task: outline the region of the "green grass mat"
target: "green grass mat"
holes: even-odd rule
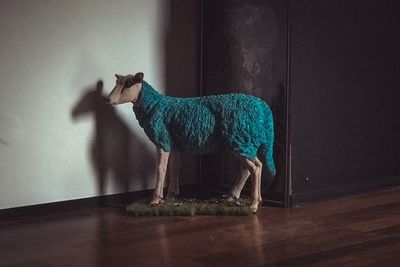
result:
[[[247,216],[253,214],[249,207],[250,203],[250,199],[240,199],[234,202],[229,202],[225,200],[217,199],[206,200],[188,199],[183,199],[174,201],[170,200],[153,207],[148,205],[148,202],[142,201],[128,205],[126,209],[129,214],[136,216],[184,216],[207,215],[211,215],[215,216],[219,215],[224,216]]]

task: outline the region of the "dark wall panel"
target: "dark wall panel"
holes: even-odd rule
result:
[[[168,31],[165,32],[165,65],[166,95],[177,97],[191,97],[200,95],[200,53],[201,5],[201,0],[168,0],[169,12]],[[199,181],[200,165],[199,156],[187,154],[182,158],[180,178],[181,184],[186,184]]]
[[[292,169],[293,187],[295,195],[337,187],[360,183],[376,183],[385,178],[400,176],[400,89],[399,85],[400,63],[400,42],[399,33],[400,29],[399,2],[394,0],[379,1],[351,0],[314,1],[308,0],[291,1],[290,60],[290,73],[292,148]]]
[[[286,85],[287,39],[287,1],[277,0],[204,0],[203,16],[203,95],[239,92],[243,92],[257,96],[265,100],[271,107],[274,114],[276,128],[275,151],[274,157],[277,167],[277,177],[276,182],[271,188],[264,188],[264,198],[271,197],[275,192],[277,197],[282,199],[284,188],[285,132]],[[221,183],[220,177],[222,177],[222,184],[231,184],[238,174],[238,166],[233,158],[225,154],[216,156],[206,156],[203,161],[203,177],[213,188]],[[265,182],[268,177],[264,177]]]

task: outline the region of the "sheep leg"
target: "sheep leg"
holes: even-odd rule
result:
[[[258,199],[261,203],[262,200],[261,189],[262,171],[262,167],[263,165],[261,161],[256,157],[255,160],[256,166],[257,166],[259,171],[258,176],[259,176],[258,179],[258,187],[257,185],[258,193]]]
[[[256,158],[251,160],[247,158],[244,158],[243,162],[247,168],[249,170],[252,183],[252,188],[251,197],[252,201],[250,205],[250,209],[254,212],[256,212],[258,208],[258,204],[262,201],[261,196],[261,177],[262,163]]]
[[[235,200],[240,198],[240,195],[243,188],[246,182],[250,175],[250,173],[242,161],[240,163],[240,171],[237,179],[235,183],[232,187],[231,190],[230,195],[227,200],[230,201],[235,201]]]
[[[163,192],[165,176],[167,168],[169,156],[170,153],[165,151],[161,148],[157,148],[157,171],[156,169],[157,175],[157,180],[156,185],[150,205],[156,205],[160,203],[163,199]]]
[[[180,153],[178,152],[173,152],[170,157],[169,163],[170,181],[168,188],[167,198],[170,199],[174,199],[179,193],[179,183],[180,163]]]

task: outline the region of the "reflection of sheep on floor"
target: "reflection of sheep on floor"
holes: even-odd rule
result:
[[[157,183],[151,204],[158,204],[163,198],[163,186],[169,156],[171,151],[198,153],[203,154],[224,151],[233,151],[241,159],[241,169],[239,177],[231,190],[230,200],[239,198],[242,188],[250,175],[252,183],[251,208],[255,212],[261,199],[261,177],[262,163],[257,157],[257,152],[260,150],[270,175],[275,175],[275,168],[272,155],[273,151],[274,130],[272,112],[266,103],[257,97],[241,94],[232,94],[187,98],[178,98],[161,95],[143,80],[143,73],[138,73],[134,76],[130,75],[124,76],[116,75],[117,79],[116,85],[108,97],[107,102],[112,106],[123,103],[132,102],[136,117],[147,135],[156,146],[158,156]],[[168,196],[174,197],[179,192],[178,185],[177,159],[173,157],[170,163],[171,173],[171,181],[168,191]]]

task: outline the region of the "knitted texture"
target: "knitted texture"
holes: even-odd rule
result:
[[[271,175],[275,175],[275,167],[272,155],[273,153],[274,131],[272,112],[266,103],[257,97],[243,94],[230,94],[188,98],[178,98],[161,95],[149,84],[143,81],[142,88],[137,101],[134,105],[133,110],[140,125],[153,143],[166,151],[174,150],[199,154],[205,154],[230,150],[250,159],[257,157],[257,152],[261,153]]]

